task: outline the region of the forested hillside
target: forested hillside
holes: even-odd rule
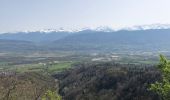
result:
[[[161,79],[161,76],[158,70],[156,70],[154,66],[146,65],[121,64],[113,63],[97,63],[95,64],[85,63],[83,64],[77,65],[76,67],[70,70],[69,70],[57,74],[53,76],[60,81],[60,84],[59,93],[63,96],[64,100],[161,100],[157,94],[153,92],[148,89],[151,83],[153,83]]]

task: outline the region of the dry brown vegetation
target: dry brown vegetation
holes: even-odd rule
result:
[[[38,73],[26,73],[18,74],[14,73],[9,75],[7,71],[5,74],[1,74],[0,77],[0,100],[39,100],[46,91],[50,89],[55,89],[55,84],[54,79],[51,78],[40,74]]]

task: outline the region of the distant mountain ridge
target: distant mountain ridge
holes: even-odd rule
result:
[[[26,30],[24,31],[10,32],[0,33],[3,34],[10,34],[8,33],[12,34],[23,33],[27,34],[32,33],[46,33],[44,34],[53,33],[65,32],[68,33],[74,33],[86,30],[97,31],[107,32],[111,32],[125,30],[129,31],[132,30],[144,30],[159,29],[170,29],[170,24],[158,24],[160,23],[156,24],[142,25],[137,25],[129,27],[114,28],[107,26],[101,26],[94,28],[87,27],[83,28],[71,29],[67,29],[60,27],[62,28],[54,29],[44,29],[33,31]]]
[[[154,24],[152,25],[148,25],[136,26],[130,27],[119,29],[113,29],[109,27],[104,26],[104,27],[90,28],[86,28],[74,30],[67,30],[63,28],[55,29],[48,29],[37,31],[28,31],[20,32],[8,33],[4,33],[0,34],[0,39],[13,40],[29,41],[37,43],[44,42],[44,43],[47,42],[51,42],[64,38],[68,36],[74,35],[75,33],[79,34],[80,33],[92,33],[97,32],[102,33],[103,31],[103,33],[107,32],[111,33],[110,32],[114,33],[122,31],[138,31],[147,30],[145,31],[150,30],[165,30],[170,29],[170,24]]]
[[[37,46],[32,42],[27,41],[15,40],[8,40],[0,39],[0,52],[28,52],[37,51],[38,49],[41,50],[37,47],[39,46]]]
[[[12,50],[16,51],[18,50],[22,51],[22,49],[29,51],[29,50],[36,51],[40,50],[59,51],[86,51],[84,52],[96,51],[109,52],[107,51],[120,52],[127,52],[132,51],[130,52],[143,51],[170,51],[170,29],[168,25],[157,27],[160,25],[156,25],[152,27],[154,29],[148,29],[147,30],[146,25],[144,29],[140,27],[139,29],[135,28],[135,30],[129,30],[127,29],[116,31],[106,27],[104,28],[100,28],[96,30],[88,29],[89,28],[79,31],[75,31],[70,32],[62,30],[63,31],[52,31],[48,30],[48,32],[41,31],[31,32],[20,32],[13,34],[8,33],[4,34],[0,34],[0,40],[3,40],[3,42],[0,41],[0,50]],[[7,41],[13,41],[13,45],[12,43]],[[5,45],[9,47],[5,47],[5,46]]]
[[[54,41],[55,46],[57,46],[57,48],[64,47],[65,49],[66,50],[73,49],[73,48],[85,50],[85,49],[90,50],[90,49],[99,50],[103,50],[116,51],[114,50],[121,51],[130,51],[141,50],[145,51],[149,50],[150,51],[155,50],[153,51],[164,50],[170,50],[170,46],[169,48],[170,43],[169,38],[170,40],[170,29],[153,29],[149,30],[140,30],[130,31],[124,30],[112,32],[102,32],[86,30],[87,31],[82,31],[76,34],[73,34],[71,35],[58,40]]]
[[[45,32],[40,32],[36,31],[38,32],[26,32],[10,33],[0,34],[0,39],[13,40],[29,41],[37,43],[44,42],[51,42],[62,38],[68,35],[70,33],[66,32],[53,32],[53,31],[48,33],[48,34]]]

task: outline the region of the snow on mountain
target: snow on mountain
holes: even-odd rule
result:
[[[138,30],[142,30],[157,29],[170,29],[170,24],[153,24],[149,25],[138,25],[130,27],[118,28],[117,29],[115,28],[110,27],[106,26],[102,26],[94,28],[87,27],[83,28],[71,29],[67,29],[60,27],[62,28],[54,29],[45,29],[33,31],[27,31],[29,30],[24,31],[10,32],[5,32],[8,33],[24,33],[28,34],[26,33],[38,32],[48,34],[48,33],[57,32],[61,32],[74,33],[83,31],[87,30],[91,31],[106,32],[111,32],[123,30],[131,31]]]
[[[130,30],[128,31],[139,30],[143,30],[156,29],[170,29],[170,24],[152,24],[150,25],[146,25],[136,26],[124,28],[124,30]]]
[[[114,31],[114,29],[106,26],[102,27],[104,26],[99,26],[101,27],[97,27],[97,28],[93,30],[98,31],[110,32]]]

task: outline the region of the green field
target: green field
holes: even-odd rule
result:
[[[73,63],[74,62],[67,62],[61,61],[63,62],[53,63],[46,63],[30,64],[25,64],[13,65],[7,66],[9,65],[4,66],[4,65],[0,67],[0,70],[7,71],[14,71],[18,73],[31,72],[47,72],[51,74],[55,72],[61,71],[66,69],[70,68]]]

